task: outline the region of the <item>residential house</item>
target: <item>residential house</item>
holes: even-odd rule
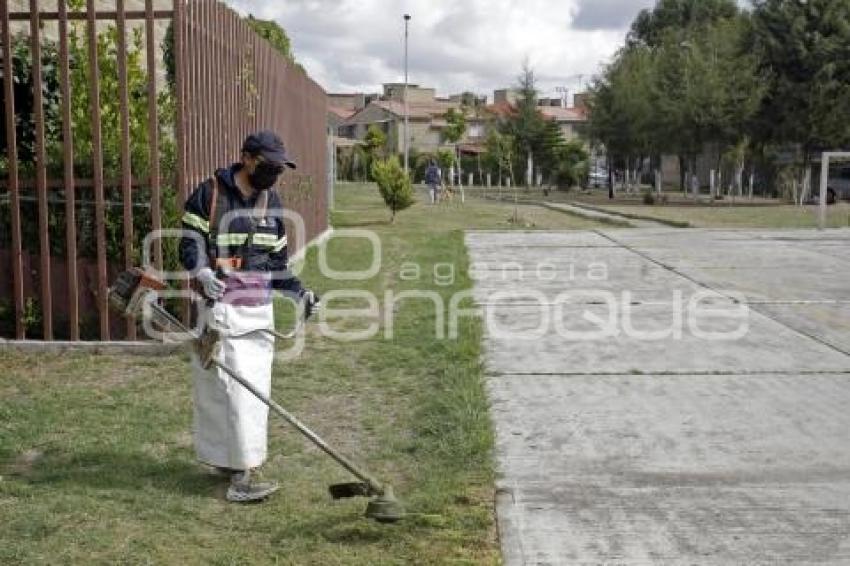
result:
[[[389,83],[384,85],[383,95],[379,98],[368,101],[364,99],[365,105],[343,120],[337,129],[339,136],[350,139],[363,140],[370,126],[378,126],[387,136],[388,151],[401,154],[404,149],[405,106],[404,101],[404,83]],[[460,110],[465,100],[463,94],[447,98],[436,97],[435,89],[421,87],[417,85],[408,85],[407,91],[410,146],[412,150],[424,153],[432,153],[439,149],[449,149],[453,147],[444,140],[443,130],[447,126],[446,115],[450,109]],[[467,150],[471,151],[480,146],[485,134],[484,117],[475,113],[467,113],[467,131],[459,143],[462,151]],[[333,104],[347,99],[332,99]]]
[[[443,98],[436,95],[435,89],[408,84],[407,90],[410,144],[411,149],[423,153],[432,153],[439,149],[455,149],[444,138],[443,132],[447,125],[446,115],[450,109],[466,109],[467,130],[456,146],[462,155],[478,155],[484,152],[488,124],[513,112],[518,97],[516,89],[502,89],[494,92],[494,103],[486,106],[486,98],[466,93]],[[404,83],[389,83],[384,85],[383,95],[343,94],[329,94],[329,122],[340,137],[352,140],[364,140],[370,126],[378,126],[387,137],[388,151],[395,153],[403,153],[405,105],[404,100]],[[565,140],[574,140],[580,138],[580,126],[586,122],[587,114],[584,95],[575,95],[575,105],[567,108],[562,99],[540,99],[539,110],[546,119],[557,122]]]
[[[539,98],[538,103],[538,110],[545,119],[555,121],[558,125],[564,140],[569,141],[581,138],[581,128],[587,121],[587,94],[575,94],[573,107],[567,107],[563,98]],[[516,89],[501,89],[494,91],[494,103],[486,108],[490,113],[498,117],[505,117],[514,111],[520,95]]]

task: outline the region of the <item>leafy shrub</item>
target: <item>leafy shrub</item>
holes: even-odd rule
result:
[[[414,203],[415,199],[410,179],[394,156],[385,160],[374,160],[372,167],[372,175],[377,183],[382,198],[392,214],[391,221],[394,222],[396,213],[409,207]]]

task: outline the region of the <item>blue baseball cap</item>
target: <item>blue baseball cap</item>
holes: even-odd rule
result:
[[[296,169],[296,163],[291,160],[287,155],[283,142],[277,134],[269,130],[263,130],[258,132],[251,134],[243,141],[242,151],[255,156],[260,155],[268,161],[277,165],[288,167],[292,169]]]

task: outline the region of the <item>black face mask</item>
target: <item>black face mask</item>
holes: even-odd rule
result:
[[[282,172],[282,168],[277,166],[266,163],[259,163],[255,169],[254,172],[249,175],[249,180],[254,189],[261,191],[270,189],[276,182],[279,176]]]

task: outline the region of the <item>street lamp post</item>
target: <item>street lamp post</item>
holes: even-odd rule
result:
[[[404,14],[405,29],[404,52],[404,141],[403,147],[404,153],[404,168],[405,174],[409,174],[409,115],[408,92],[408,25],[411,18],[410,14]]]

